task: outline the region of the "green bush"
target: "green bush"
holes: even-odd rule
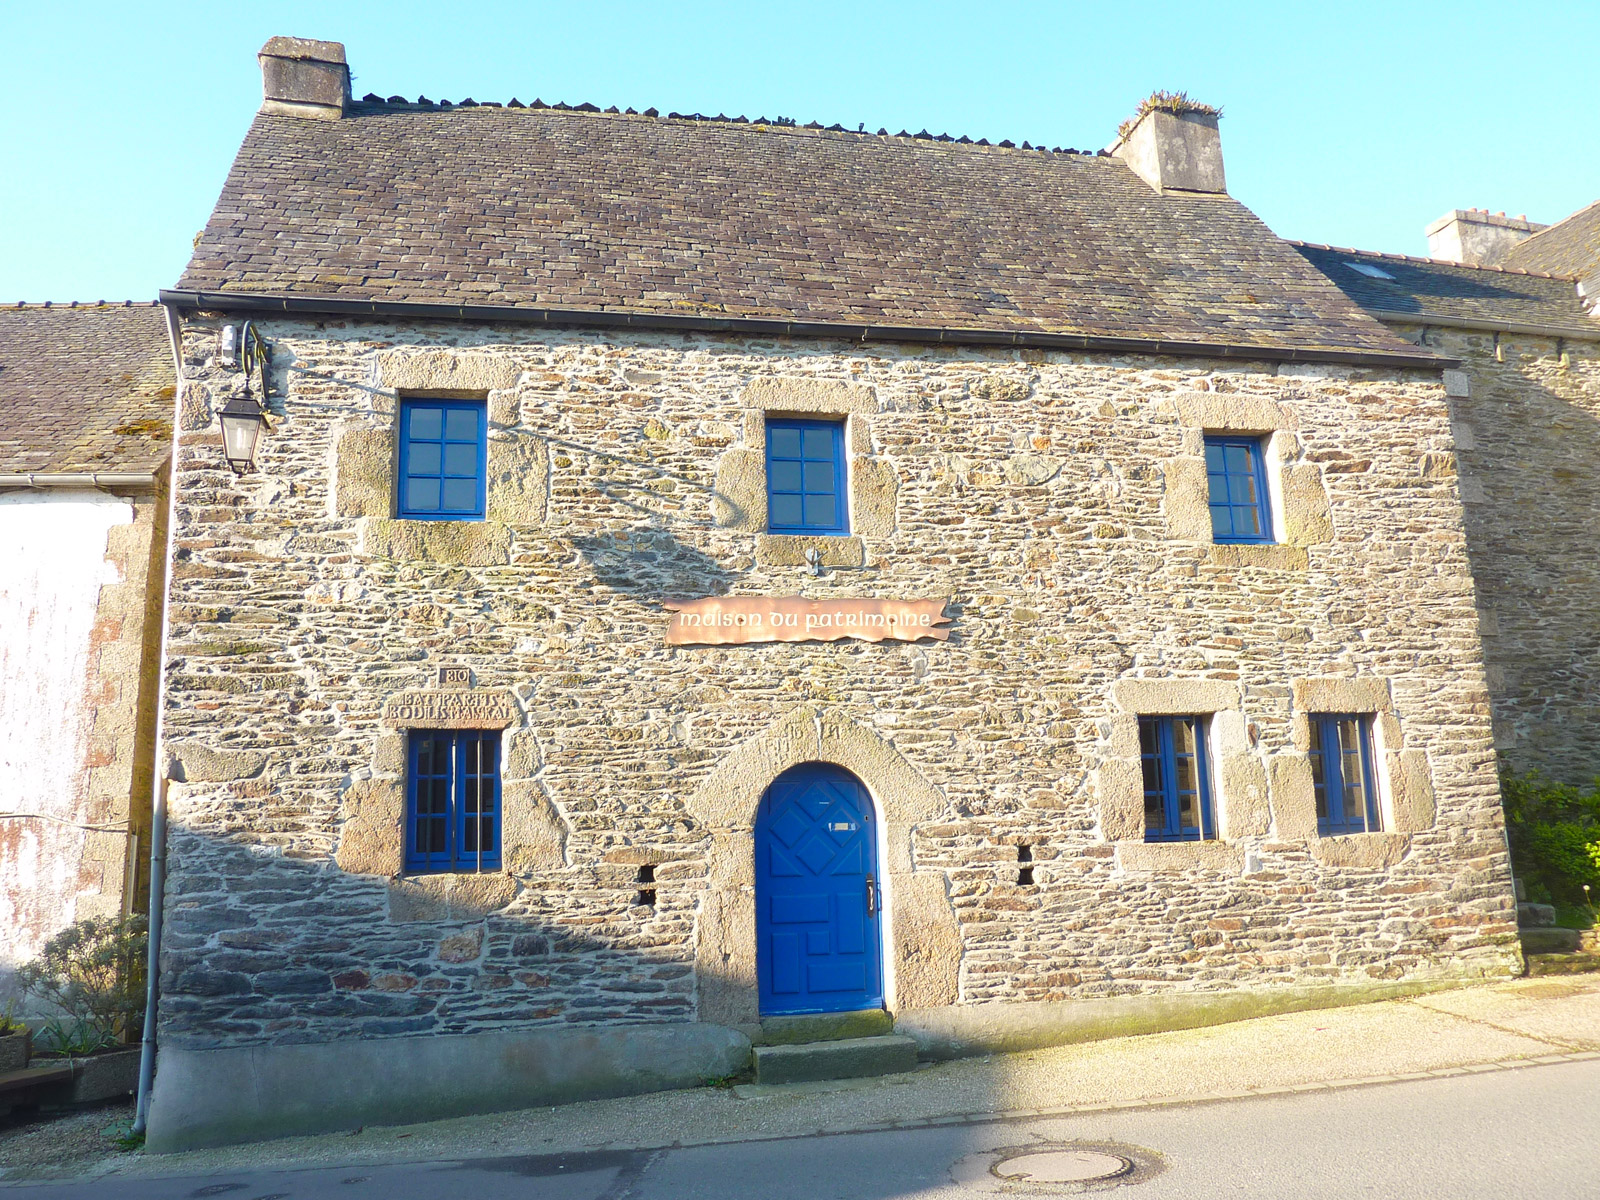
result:
[[[79,921],[51,938],[36,958],[20,967],[17,975],[24,987],[63,1010],[70,1023],[55,1021],[61,1052],[69,1053],[116,1044],[135,1030],[142,1019],[145,999],[144,979],[147,938],[145,918],[137,915],[123,918],[101,918]],[[48,1026],[44,1040],[50,1041]]]
[[[1584,885],[1600,893],[1600,779],[1586,789],[1547,780],[1536,771],[1520,776],[1505,769],[1502,773],[1502,790],[1514,872],[1524,885],[1528,900],[1570,906],[1587,902]]]

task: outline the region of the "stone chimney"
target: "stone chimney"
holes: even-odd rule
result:
[[[1155,190],[1225,194],[1226,186],[1218,122],[1221,110],[1189,100],[1185,95],[1157,92],[1141,104],[1138,113],[1120,128],[1118,139],[1108,149],[1111,154],[1126,161],[1130,168]]]
[[[1528,221],[1526,216],[1509,217],[1503,212],[1492,214],[1485,209],[1452,210],[1426,227],[1430,257],[1469,265],[1492,266],[1501,264],[1514,246],[1549,226]]]
[[[279,36],[270,39],[257,54],[263,76],[263,113],[327,120],[340,120],[350,100],[350,75],[342,43]]]

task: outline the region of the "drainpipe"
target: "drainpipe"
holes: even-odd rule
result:
[[[147,990],[138,1081],[135,1119],[132,1129],[133,1135],[142,1135],[146,1129],[155,1063],[160,945],[162,927],[167,825],[167,778],[158,779],[153,805],[151,837],[151,865],[148,931]]]
[[[173,418],[173,441],[168,491],[168,542],[163,570],[160,640],[161,650],[156,696],[155,761],[150,853],[151,863],[149,907],[146,1004],[137,1090],[135,1119],[131,1132],[137,1136],[146,1132],[155,1067],[161,941],[164,907],[164,889],[167,843],[167,805],[169,781],[164,744],[165,671],[167,660],[171,582],[171,541],[175,530],[181,431],[177,417],[181,409],[184,382],[180,317],[173,307],[165,306],[166,323],[176,382]]]

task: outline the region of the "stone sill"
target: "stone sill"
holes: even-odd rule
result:
[[[1311,842],[1312,856],[1323,866],[1373,870],[1391,868],[1404,857],[1409,847],[1409,835],[1387,831],[1316,838]]]
[[[830,536],[792,535],[763,533],[757,536],[757,563],[763,567],[808,566],[806,551],[814,548],[819,552],[821,566],[839,568],[859,568],[865,565],[865,547],[863,539],[858,536]]]
[[[1208,562],[1218,566],[1255,567],[1271,570],[1294,571],[1306,571],[1309,565],[1307,550],[1303,547],[1279,544],[1223,544],[1215,543],[1208,546]]]
[[[1204,841],[1164,842],[1125,841],[1116,843],[1117,865],[1125,870],[1165,873],[1199,870],[1238,875],[1243,872],[1244,852],[1242,847],[1213,839]]]
[[[503,565],[510,561],[511,529],[499,522],[486,520],[466,521],[369,518],[361,522],[363,549],[368,555],[399,561],[422,561],[461,566]]]

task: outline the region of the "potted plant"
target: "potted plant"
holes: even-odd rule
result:
[[[31,1052],[31,1034],[28,1026],[16,1017],[14,1002],[10,1002],[0,1012],[0,1076],[27,1067]]]
[[[18,976],[23,985],[63,1014],[44,1023],[39,1036],[40,1056],[72,1060],[74,1069],[72,1100],[80,1103],[130,1093],[137,1078],[139,1050],[125,1048],[125,1039],[140,1027],[144,1005],[144,963],[147,941],[145,918],[136,916],[84,920],[66,928],[48,941],[36,958],[20,967]]]

